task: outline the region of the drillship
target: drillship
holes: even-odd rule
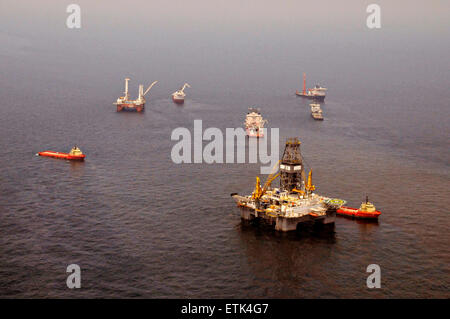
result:
[[[249,110],[246,116],[245,122],[244,122],[247,135],[250,137],[264,137],[264,132],[263,130],[264,126],[267,122],[267,120],[263,119],[259,109],[255,108],[249,108]]]
[[[312,99],[321,100],[323,101],[325,99],[327,88],[321,87],[320,85],[316,85],[314,88],[306,90],[306,75],[307,74],[303,73],[303,88],[302,92],[296,91],[296,95],[299,96],[308,98]]]
[[[130,100],[128,89],[128,84],[129,78],[125,78],[125,89],[124,96],[118,98],[114,104],[117,105],[117,112],[125,111],[136,112],[143,112],[144,110],[146,99],[145,101],[145,96],[150,90],[158,81],[154,81],[147,89],[144,93],[144,89],[143,84],[139,85],[139,97],[135,100]]]
[[[277,231],[289,231],[296,230],[299,223],[310,221],[323,224],[332,224],[335,222],[336,210],[346,203],[344,200],[330,198],[314,193],[315,187],[312,183],[312,173],[311,169],[306,179],[305,174],[302,156],[300,152],[300,141],[296,138],[291,138],[286,141],[285,149],[281,160],[277,164],[279,172],[270,174],[265,184],[261,187],[260,180],[256,176],[256,185],[252,194],[247,196],[241,196],[236,193],[231,194],[241,212],[241,218],[244,220],[251,220],[262,221],[274,226]],[[271,188],[271,183],[279,176],[280,178],[280,188]]]
[[[172,98],[173,102],[177,103],[178,104],[183,104],[184,102],[185,96],[184,89],[187,87],[191,88],[189,87],[191,86],[187,83],[185,83],[181,89],[177,91],[172,94]]]

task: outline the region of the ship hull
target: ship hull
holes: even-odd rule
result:
[[[310,115],[312,116],[314,120],[323,121],[323,117],[322,115],[312,114]]]
[[[117,112],[143,112],[145,104],[117,104]]]
[[[354,208],[343,206],[337,210],[337,214],[343,216],[362,219],[378,219],[378,218],[381,213],[382,212],[377,211],[373,212],[365,212]]]
[[[69,153],[65,153],[50,151],[46,151],[42,152],[39,152],[38,155],[40,156],[56,158],[61,159],[76,161],[84,161],[85,157],[85,155],[84,154],[80,155],[70,155]]]
[[[302,92],[300,92],[296,91],[296,95],[305,98],[320,101],[324,101],[325,99],[325,95],[313,95],[305,93],[304,95]]]
[[[184,98],[179,98],[172,96],[172,99],[174,103],[179,104],[184,104]]]
[[[254,130],[246,128],[246,132],[247,136],[252,137],[260,138],[264,137],[264,134],[262,130],[261,131],[259,130]]]

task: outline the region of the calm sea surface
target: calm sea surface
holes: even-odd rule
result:
[[[134,0],[125,9],[121,4],[96,5],[81,0],[82,28],[76,31],[65,28],[65,5],[57,1],[43,1],[41,5],[6,1],[0,11],[0,151],[0,297],[46,298],[51,297],[182,297],[360,298],[421,297],[449,298],[450,116],[450,53],[448,21],[441,12],[449,9],[447,4],[410,8],[402,19],[400,9],[386,5],[382,29],[370,30],[365,27],[365,6],[354,0],[352,10],[329,6],[320,11],[336,19],[316,15],[314,19],[291,6],[270,13],[271,3],[265,9],[248,4],[241,9],[237,2],[219,8],[197,1],[186,5],[187,14],[177,17],[176,9]],[[195,118],[203,120],[203,128],[241,127],[249,106],[258,106],[270,127],[280,127],[280,153],[287,137],[299,136],[308,168],[313,168],[317,193],[348,200],[349,206],[359,206],[367,193],[382,213],[378,224],[338,218],[333,230],[306,229],[283,235],[266,228],[241,225],[240,215],[229,193],[251,193],[260,164],[173,164],[170,154],[175,142],[170,139],[173,129],[184,126],[192,131]],[[116,113],[113,102],[123,92],[123,78],[130,77],[130,94],[136,97],[138,85],[159,81],[149,93],[144,114]],[[308,87],[318,82],[329,89],[323,108],[325,121],[316,123],[310,116],[308,101],[296,97],[294,91],[301,88],[301,74],[306,71]],[[67,151],[76,143],[88,157],[83,164],[34,156],[44,150]],[[66,267],[75,262],[82,270],[82,289],[71,290],[66,287]],[[380,264],[383,288],[371,290],[366,287],[367,265]],[[174,105],[169,96],[185,82],[190,84],[184,106]]]

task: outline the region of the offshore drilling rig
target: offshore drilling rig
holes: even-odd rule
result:
[[[130,79],[125,77],[125,89],[124,96],[118,98],[116,102],[114,103],[117,107],[117,112],[127,111],[134,112],[143,112],[145,107],[145,96],[150,90],[158,81],[154,81],[147,89],[144,93],[144,88],[143,84],[139,85],[139,97],[135,100],[130,100],[128,89],[128,83]]]
[[[256,177],[256,184],[252,195],[245,196],[241,196],[236,193],[231,194],[241,212],[241,218],[245,220],[261,220],[269,224],[274,226],[276,230],[283,231],[289,231],[296,230],[299,223],[310,221],[325,224],[333,224],[335,220],[336,210],[346,203],[344,200],[328,198],[314,193],[315,187],[312,183],[312,170],[309,171],[308,178],[306,178],[300,147],[301,143],[297,138],[289,138],[286,142],[285,148],[282,159],[278,162],[275,168],[280,172],[275,172],[269,175],[265,184],[261,187],[259,177]],[[271,188],[271,183],[279,176],[280,178],[280,188]]]

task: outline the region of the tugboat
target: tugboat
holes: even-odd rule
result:
[[[255,108],[249,108],[249,110],[246,116],[245,122],[244,122],[247,135],[247,136],[252,137],[258,137],[256,138],[264,137],[264,129],[263,131],[264,126],[268,121],[264,119],[263,118],[261,114],[259,109]]]
[[[314,119],[315,120],[323,120],[322,108],[321,110],[320,105],[321,104],[310,104],[311,108],[311,115]]]
[[[184,89],[187,87],[191,88],[189,87],[191,86],[187,83],[185,83],[181,89],[177,91],[172,94],[172,98],[173,102],[179,104],[183,104],[184,102],[185,96]]]
[[[302,92],[296,91],[296,95],[299,96],[307,98],[312,99],[323,101],[325,99],[327,88],[321,87],[321,86],[317,84],[314,88],[306,90],[306,75],[307,74],[303,73],[303,88]]]
[[[130,100],[128,89],[128,84],[129,78],[125,78],[125,89],[124,96],[118,98],[117,101],[113,103],[117,106],[117,112],[127,111],[130,112],[143,112],[144,110],[146,99],[145,101],[145,96],[150,90],[158,81],[154,81],[147,89],[144,93],[144,86],[139,84],[139,97],[135,100]]]
[[[337,214],[340,215],[352,217],[356,218],[369,219],[378,219],[378,218],[381,213],[381,212],[376,210],[375,206],[368,200],[368,196],[366,196],[366,201],[362,203],[359,209],[343,206],[337,210]]]
[[[56,158],[69,160],[84,161],[85,157],[85,153],[84,155],[81,150],[76,146],[74,146],[70,151],[69,153],[56,152],[52,151],[47,151],[39,152],[37,155],[41,156],[50,157]]]
[[[312,222],[322,224],[335,224],[336,210],[346,203],[344,200],[326,197],[315,193],[315,187],[312,182],[312,171],[310,170],[306,179],[304,168],[303,158],[300,152],[300,142],[297,138],[287,139],[282,159],[275,165],[274,170],[268,177],[266,182],[262,187],[258,176],[256,179],[256,185],[252,194],[246,196],[242,196],[235,193],[231,194],[241,212],[241,219],[249,221],[260,221],[268,224],[274,226],[275,230],[286,232],[287,231],[295,231],[298,225],[305,222]],[[280,188],[272,188],[271,183],[279,176],[280,178]]]

